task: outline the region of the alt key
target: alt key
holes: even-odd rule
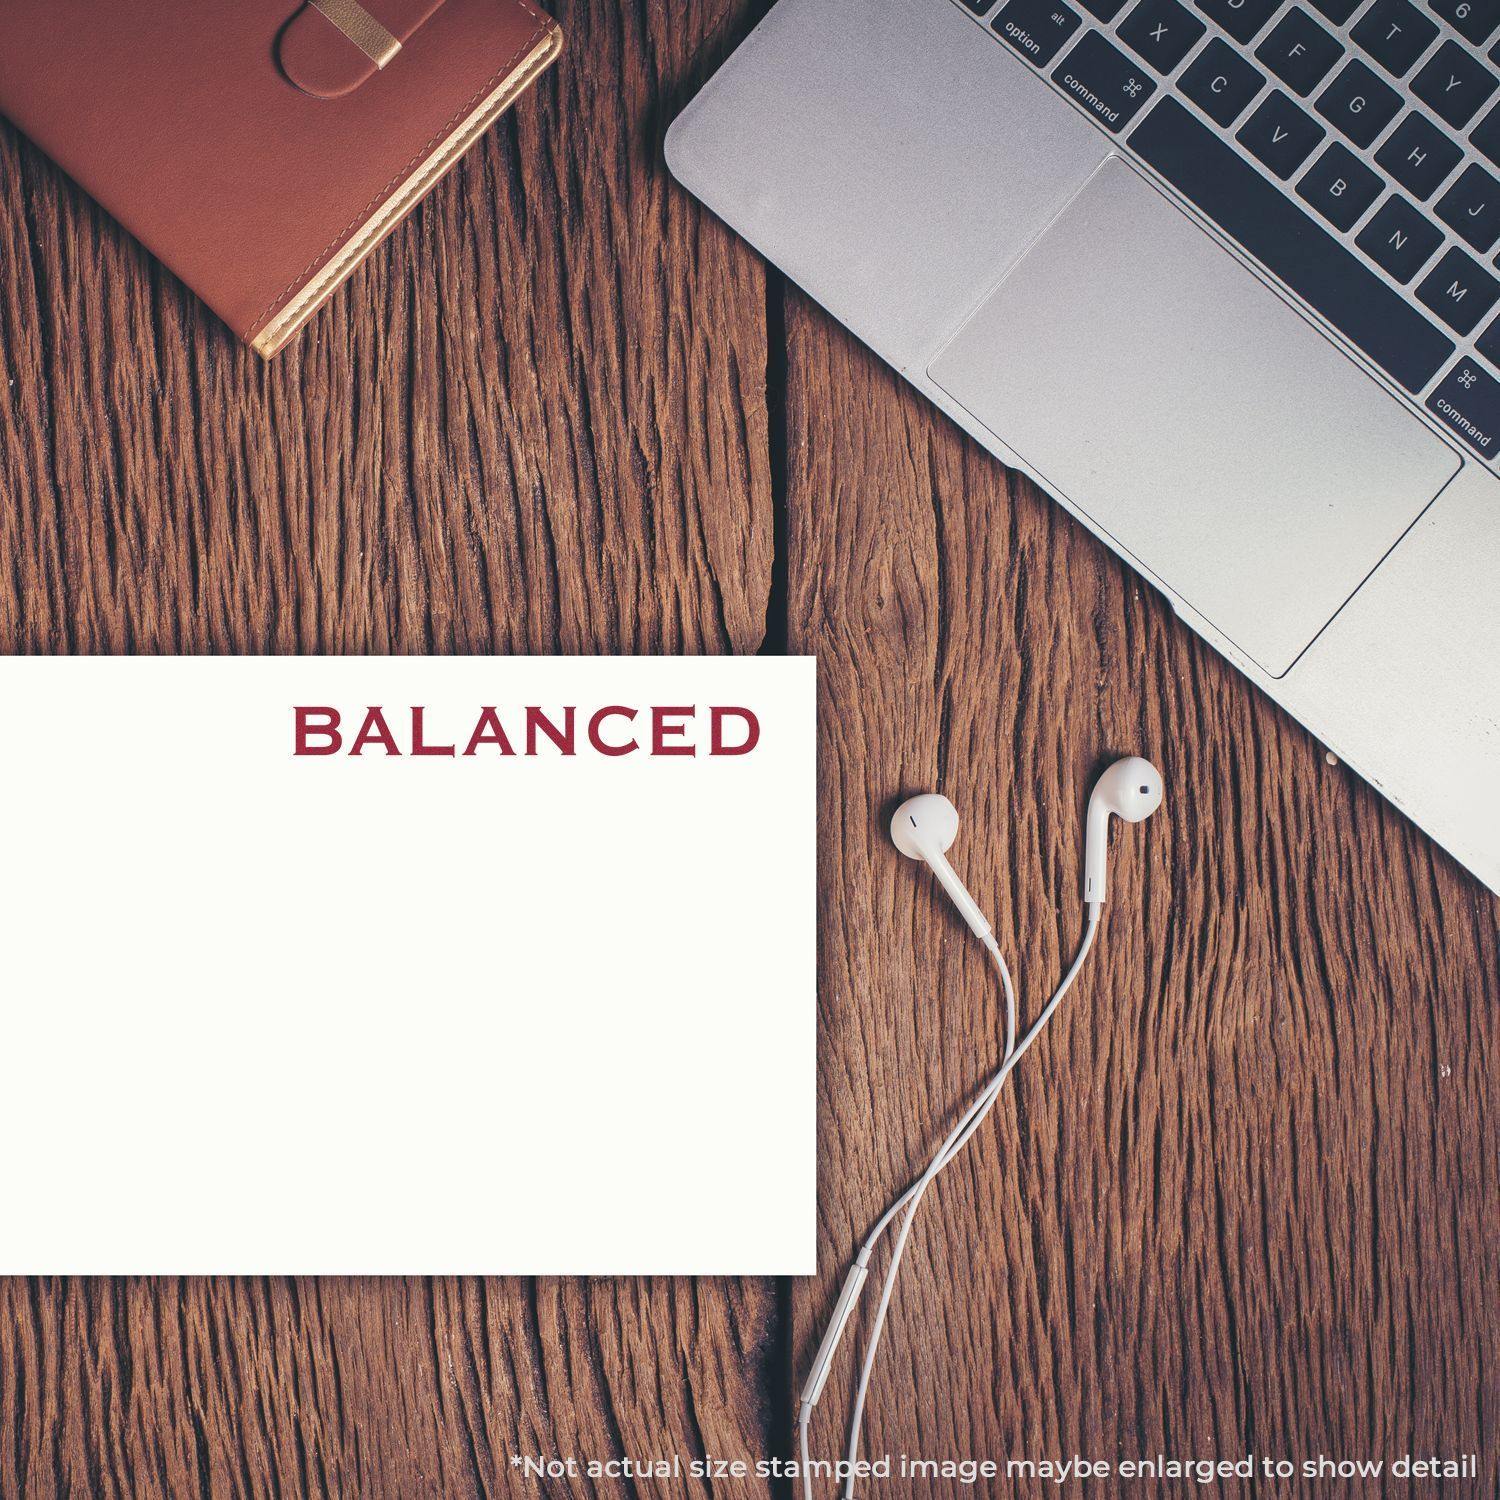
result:
[[[1048,65],[1082,22],[1078,14],[1066,5],[1049,0],[1010,0],[992,22],[992,28],[1020,54],[1039,67]]]
[[[1500,384],[1471,359],[1465,357],[1458,361],[1426,402],[1427,407],[1472,448],[1486,458],[1492,458],[1496,452],[1496,439],[1500,432]]]

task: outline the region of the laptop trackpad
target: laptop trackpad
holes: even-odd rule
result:
[[[1127,164],[1114,157],[1104,164],[931,365],[930,377],[1070,502],[1269,674],[1281,676],[1459,467],[1457,455]]]

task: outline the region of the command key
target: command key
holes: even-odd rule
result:
[[[1427,407],[1476,451],[1487,458],[1493,458],[1496,452],[1496,440],[1500,433],[1500,383],[1470,358],[1464,357],[1457,362],[1426,402]]]
[[[1131,120],[1156,88],[1145,73],[1096,32],[1089,32],[1052,74],[1053,79],[1109,131],[1116,133]]]

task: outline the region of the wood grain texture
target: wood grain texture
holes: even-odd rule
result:
[[[786,315],[790,646],[819,654],[822,712],[821,1277],[794,1292],[796,1358],[808,1358],[854,1246],[925,1160],[998,1057],[1004,1014],[989,961],[924,873],[894,851],[883,831],[894,800],[917,789],[944,789],[963,811],[955,859],[1017,964],[1024,1016],[1036,1014],[1081,937],[1082,817],[1090,779],[1113,755],[1138,750],[1163,766],[1169,791],[1163,815],[1116,836],[1102,938],[1076,990],[1019,1070],[990,1123],[929,1196],[912,1237],[870,1405],[866,1451],[976,1457],[1360,1457],[1472,1452],[1485,1456],[1482,1486],[1264,1484],[1277,1494],[1496,1493],[1497,1178],[1500,958],[1496,901],[1175,620],[1168,606],[1022,478],[1008,474],[799,294],[790,294]],[[814,1451],[840,1454],[854,1359],[842,1356],[819,1412]],[[1242,1496],[1253,1489],[1226,1481],[1170,1491]],[[994,1493],[1056,1493],[1056,1485],[1017,1485]],[[973,1494],[954,1481],[921,1493]]]
[[[939,1455],[1359,1453],[1492,1448],[1497,1384],[1497,1022],[1500,958],[1496,902],[1173,620],[1165,606],[1046,499],[988,459],[667,182],[659,154],[664,125],[764,6],[740,0],[569,4],[564,62],[268,370],[13,133],[0,127],[0,643],[8,651],[816,651],[822,692],[821,1277],[803,1282],[370,1280],[0,1282],[0,1496],[787,1495],[777,1486],[518,1485],[505,1464],[513,1448],[600,1455],[788,1451],[792,1399],[851,1246],[922,1160],[999,1049],[1000,999],[982,953],[882,830],[897,795],[936,784],[964,810],[956,861],[991,912],[1033,1011],[1077,941],[1082,802],[1090,775],[1111,753],[1138,748],[1161,759],[1174,795],[1164,816],[1116,841],[1113,903],[1097,958],[986,1131],[931,1196],[914,1238],[870,1409],[870,1447]],[[852,1369],[844,1354],[818,1417],[816,1451],[832,1457]]]
[[[759,264],[667,183],[660,140],[673,113],[745,30],[743,5],[692,0],[669,7],[558,4],[569,45],[561,63],[370,262],[288,353],[267,369],[15,133],[0,126],[0,650],[28,652],[718,651],[755,649],[765,632],[772,559],[765,278]],[[515,1492],[506,1457],[516,1448],[580,1453],[759,1451],[770,1441],[767,1367],[777,1348],[776,1288],[761,1282],[278,1281],[0,1283],[0,1496],[493,1496]],[[579,1487],[577,1494],[627,1495],[629,1486]]]

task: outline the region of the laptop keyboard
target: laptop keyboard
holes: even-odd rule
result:
[[[1500,0],[1146,0],[959,0],[1000,38],[1407,391],[1476,452],[1489,459],[1500,453],[1500,163],[1500,39]]]

